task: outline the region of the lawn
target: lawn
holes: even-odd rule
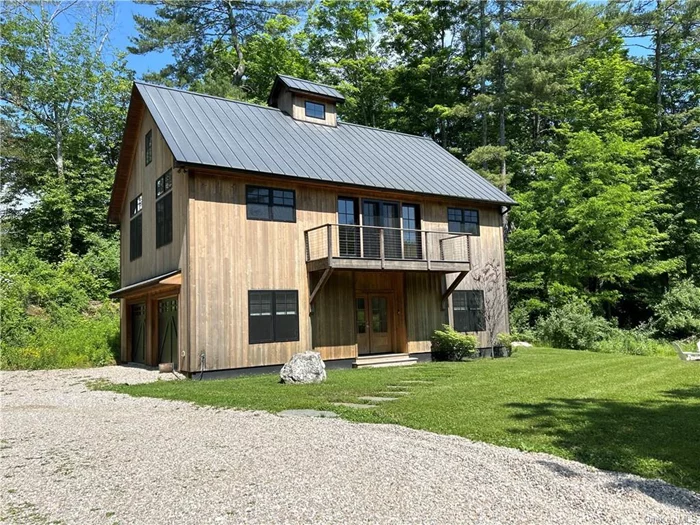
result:
[[[605,469],[634,473],[646,477],[659,478],[700,492],[700,363],[688,363],[669,358],[632,356],[549,349],[523,349],[510,359],[484,360],[462,363],[433,363],[397,368],[328,371],[328,381],[320,385],[280,385],[276,375],[261,375],[227,380],[166,382],[130,386],[113,384],[105,388],[133,395],[185,400],[201,404],[276,412],[292,408],[311,408],[331,410],[352,421],[391,423],[532,451],[545,452]],[[356,409],[333,406],[332,402],[358,402],[356,397],[390,391],[397,384],[410,394],[372,409]]]

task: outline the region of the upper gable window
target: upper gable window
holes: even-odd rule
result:
[[[284,222],[296,222],[295,207],[295,192],[292,190],[286,190],[251,186],[247,186],[246,191],[247,218],[251,220],[279,221]]]
[[[323,104],[310,101],[306,100],[305,103],[305,113],[306,117],[314,118],[316,119],[325,120],[325,105]]]
[[[172,184],[172,170],[170,169],[156,181],[156,248],[169,244],[173,238]]]
[[[478,236],[480,234],[479,225],[479,215],[478,210],[470,209],[448,208],[448,228],[450,232],[459,233],[466,233]]]
[[[145,136],[145,166],[149,165],[152,161],[152,130],[149,130]]]
[[[143,199],[141,194],[130,202],[130,247],[129,252],[131,261],[132,261],[142,256],[142,226],[143,216],[142,211]]]

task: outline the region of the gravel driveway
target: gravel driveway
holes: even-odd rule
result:
[[[700,495],[657,481],[602,471],[542,454],[535,454],[389,425],[356,424],[336,419],[285,418],[265,413],[199,408],[187,403],[143,398],[87,390],[85,380],[100,379],[131,383],[156,380],[157,373],[136,368],[110,367],[100,369],[32,372],[1,372],[2,391],[0,523],[134,524],[257,523],[565,523],[700,523]]]

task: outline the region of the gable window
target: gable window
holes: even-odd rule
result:
[[[142,209],[143,199],[141,194],[130,202],[130,255],[130,262],[142,256]]]
[[[483,290],[468,290],[466,291],[456,291],[452,293],[453,315],[453,326],[456,331],[463,332],[470,332],[485,331],[484,294]]]
[[[298,290],[266,290],[264,291],[249,291],[249,344],[275,342],[282,342],[299,341]]]
[[[246,191],[247,219],[252,220],[279,221],[284,222],[296,222],[295,209],[295,192],[292,190],[286,190],[251,186],[247,186]]]
[[[307,100],[305,103],[305,113],[306,117],[314,118],[316,119],[325,120],[325,105],[323,104]]]
[[[149,165],[152,161],[152,130],[149,130],[145,136],[145,166]]]
[[[478,210],[470,209],[448,208],[448,228],[450,232],[459,233],[466,233],[478,236],[480,234],[479,227],[479,215]]]
[[[170,169],[156,181],[156,249],[172,242],[173,234],[172,191],[172,170]]]

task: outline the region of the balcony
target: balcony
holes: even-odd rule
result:
[[[470,234],[370,226],[327,224],[305,231],[305,242],[307,269],[311,271],[331,269],[418,271],[428,271],[446,273],[470,271]]]

